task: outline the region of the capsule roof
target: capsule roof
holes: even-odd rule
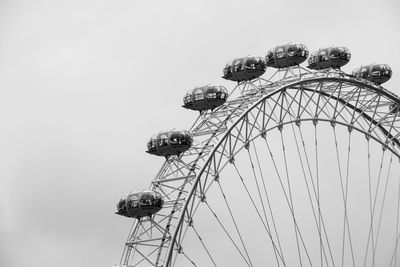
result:
[[[183,107],[188,109],[201,111],[206,110],[213,109],[225,103],[228,96],[228,92],[226,88],[222,86],[214,86],[206,85],[208,86],[197,87],[187,92],[183,100],[184,104]]]
[[[139,218],[152,215],[158,212],[163,206],[164,201],[161,194],[155,191],[148,190],[144,190],[139,192],[129,193],[128,195],[121,198],[117,205],[117,210],[116,214],[121,215],[126,217]]]
[[[308,48],[304,44],[288,43],[288,44],[276,46],[276,47],[269,50],[266,56],[266,65],[270,67],[279,68],[286,68],[292,66],[298,65],[305,61],[309,54]]]
[[[333,68],[339,68],[343,66],[349,62],[351,57],[351,53],[346,47],[336,46],[331,46],[331,47],[320,49],[311,53],[311,54],[308,60],[308,64],[309,64],[308,68],[317,70]]]
[[[385,64],[371,64],[369,65],[361,66],[353,71],[352,74],[357,78],[362,78],[368,80],[372,82],[380,85],[380,84],[384,83],[390,79],[392,75],[392,70],[389,65]]]
[[[168,157],[172,155],[178,155],[178,156],[182,153],[186,151],[191,147],[193,142],[193,138],[189,131],[185,131],[174,130],[166,132],[161,132],[151,137],[147,144],[148,151],[146,152],[154,155]]]
[[[266,67],[265,60],[261,57],[257,57],[247,56],[249,57],[238,58],[232,61],[227,63],[223,70],[223,74],[224,74],[222,78],[233,81],[241,82],[242,81],[249,81],[258,77],[265,73]]]

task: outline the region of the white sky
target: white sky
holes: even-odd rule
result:
[[[188,128],[197,114],[181,108],[184,92],[196,86],[208,84],[221,84],[232,90],[234,84],[221,79],[222,69],[228,60],[245,55],[265,55],[269,48],[292,41],[306,44],[310,51],[334,44],[347,46],[352,53],[352,61],[342,69],[348,72],[359,65],[380,62],[389,64],[394,71],[393,78],[384,86],[399,95],[400,72],[400,2],[396,0],[366,1],[306,1],[189,1],[85,0],[55,1],[0,0],[0,246],[0,266],[32,266],[36,267],[57,266],[109,266],[118,262],[130,224],[126,219],[113,214],[119,197],[126,192],[147,187],[163,160],[144,153],[148,138],[159,131],[175,128]]]

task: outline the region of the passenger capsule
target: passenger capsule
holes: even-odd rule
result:
[[[326,48],[317,50],[311,54],[308,60],[308,64],[309,64],[308,68],[316,70],[326,69],[333,68],[339,68],[343,66],[349,62],[351,57],[351,52],[345,47],[334,46]]]
[[[231,62],[227,63],[227,64],[223,70],[223,74],[224,74],[222,78],[233,81],[241,82],[242,81],[249,81],[253,79],[257,78],[264,74],[266,69],[266,64],[264,59],[260,57],[251,57],[247,57],[236,59]]]
[[[206,110],[213,109],[225,103],[228,96],[228,92],[226,88],[222,86],[205,86],[201,87],[198,87],[187,92],[186,96],[183,98],[184,103],[183,107],[188,109],[201,111]]]
[[[352,74],[357,78],[362,78],[370,81],[376,84],[380,84],[384,83],[390,79],[392,75],[392,71],[389,65],[385,64],[369,64],[371,65],[362,66],[354,70]]]
[[[122,198],[117,205],[117,210],[116,214],[127,217],[138,218],[144,217],[146,216],[150,216],[156,213],[162,209],[164,201],[160,193],[153,191],[148,190],[144,190],[144,191],[133,193],[128,194],[127,196]]]
[[[270,67],[279,68],[286,68],[292,66],[299,65],[307,59],[309,52],[306,46],[302,44],[297,44],[289,43],[289,44],[277,46],[274,48],[269,50],[266,56],[266,65]]]
[[[152,137],[147,144],[148,149],[147,153],[159,156],[163,156],[168,157],[172,155],[179,155],[184,152],[188,150],[191,146],[193,142],[193,136],[187,131],[183,131],[174,130],[167,132],[162,132]]]

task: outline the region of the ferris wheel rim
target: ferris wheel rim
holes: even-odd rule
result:
[[[251,111],[261,103],[271,97],[291,87],[304,84],[325,81],[330,81],[346,83],[368,89],[377,94],[381,94],[394,102],[395,104],[400,105],[400,97],[384,88],[367,81],[363,81],[349,77],[335,77],[323,76],[321,77],[315,77],[303,79],[282,85],[274,90],[264,94],[264,95],[254,102],[236,118],[234,122],[227,128],[212,150],[208,155],[201,168],[196,176],[183,205],[174,231],[171,237],[165,262],[163,266],[168,267],[172,265],[172,257],[178,233],[181,227],[185,216],[185,212],[197,188],[198,184],[206,169],[218,149],[230,133],[243,119]],[[353,129],[365,134],[368,134],[359,128],[353,126]],[[389,147],[389,150],[400,159],[400,155]],[[340,120],[335,122],[344,126],[349,126],[348,124],[340,123]],[[371,136],[376,142],[383,144],[381,141]],[[312,119],[300,119],[300,121],[309,121]],[[396,145],[400,144],[399,140],[396,137]],[[295,123],[294,119],[293,121],[284,123],[287,124]],[[318,93],[324,94],[323,90],[318,90]],[[356,110],[354,106],[349,106],[351,109]],[[323,121],[330,122],[329,120],[317,119]],[[326,91],[325,94],[329,95]]]

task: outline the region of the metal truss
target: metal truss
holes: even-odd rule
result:
[[[338,125],[347,127],[348,131],[358,131],[364,134],[366,138],[374,140],[400,158],[400,108],[391,108],[391,106],[400,107],[400,99],[389,91],[364,80],[358,80],[336,70],[312,72],[299,67],[276,71],[270,78],[237,84],[237,91],[240,95],[214,110],[201,113],[189,131],[194,135],[195,145],[179,157],[173,156],[166,160],[150,185],[150,189],[158,191],[163,195],[165,202],[164,209],[151,217],[136,220],[126,242],[120,265],[125,266],[173,266],[178,255],[185,254],[184,239],[188,229],[193,227],[193,219],[199,206],[206,201],[208,191],[220,178],[220,174],[226,165],[234,163],[237,156],[240,152],[249,148],[256,138],[268,139],[268,132],[275,129],[281,130],[291,124],[299,126],[303,123],[327,123],[334,127]],[[281,254],[276,248],[276,256]],[[276,241],[271,237],[272,243]]]

